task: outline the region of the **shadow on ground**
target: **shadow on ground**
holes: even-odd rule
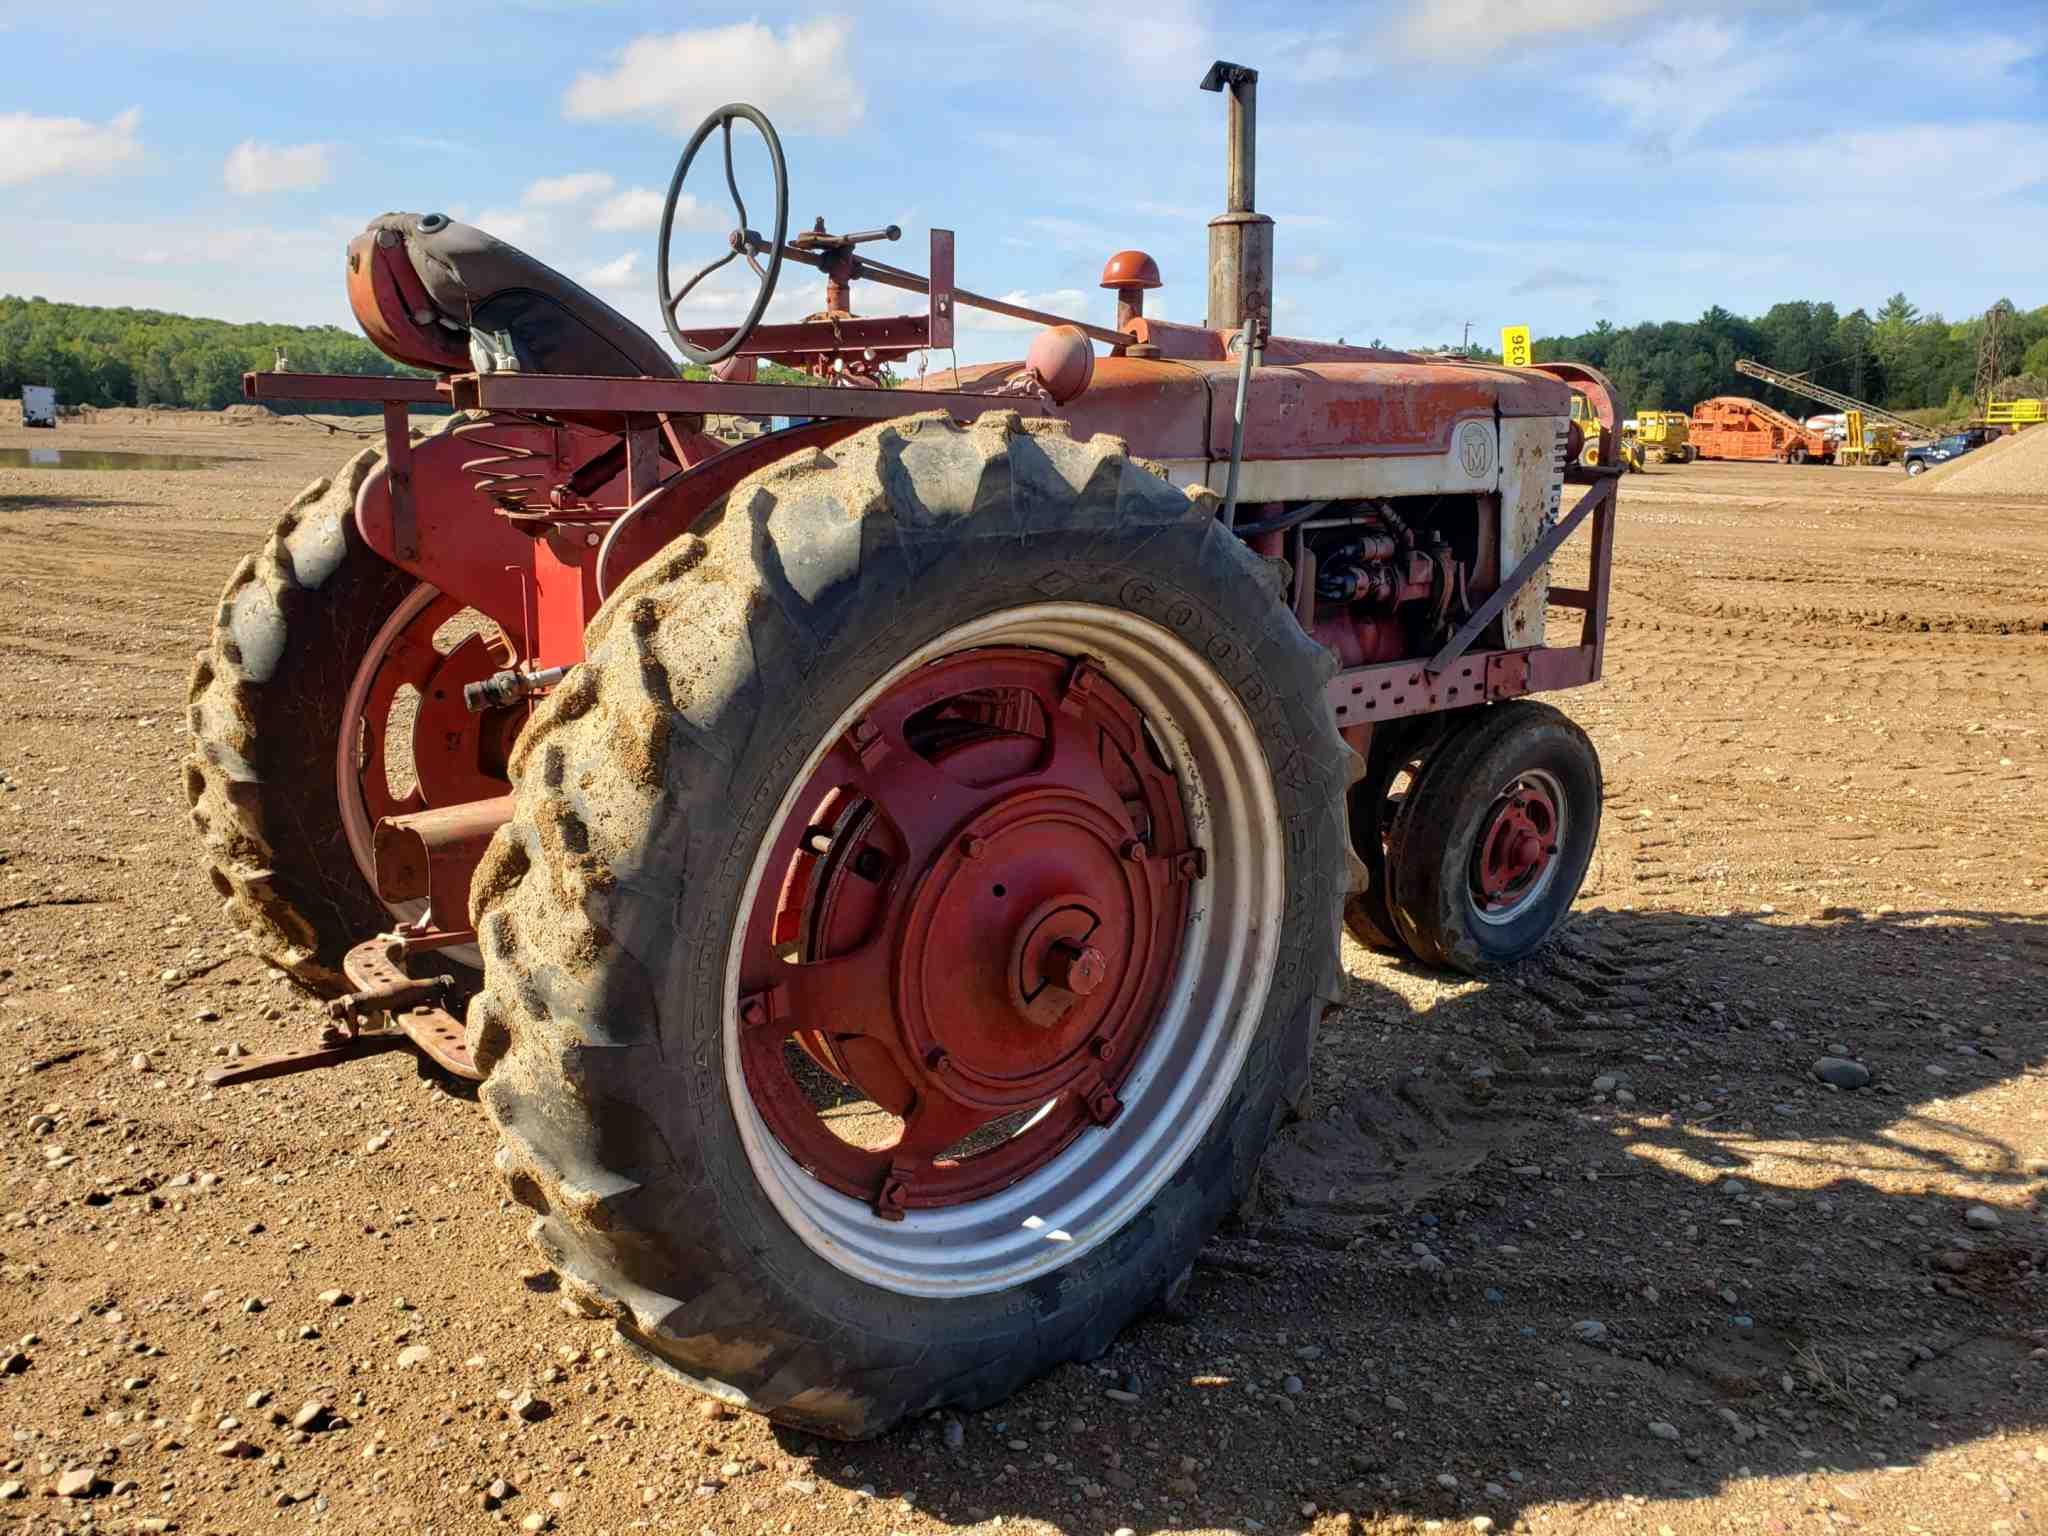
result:
[[[1831,911],[1815,919],[1598,911],[1582,914],[1552,950],[1508,979],[1452,985],[1352,952],[1351,1005],[1325,1025],[1311,1110],[1269,1153],[1258,1208],[1207,1247],[1183,1308],[1139,1323],[1094,1365],[1066,1367],[993,1410],[965,1417],[957,1450],[937,1418],[868,1446],[823,1446],[789,1435],[824,1477],[916,1505],[946,1523],[1035,1516],[1068,1531],[1209,1528],[1304,1531],[1328,1516],[1512,1521],[1528,1503],[1705,1496],[1748,1474],[1866,1473],[1989,1435],[2048,1426],[2048,1335],[2040,1073],[2048,1050],[2048,919],[2005,913]],[[1810,1075],[1830,1046],[1844,1046],[1874,1073],[1870,1088],[1843,1093]],[[1987,1202],[2001,1224],[1973,1227],[1965,1213]]]
[[[0,494],[0,514],[65,511],[99,511],[147,506],[152,504],[127,498],[35,492]]]

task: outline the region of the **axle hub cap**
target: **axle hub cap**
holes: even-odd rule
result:
[[[835,741],[778,832],[768,868],[781,874],[748,917],[739,1002],[747,1088],[775,1137],[821,1181],[872,1204],[882,1217],[979,1198],[1040,1168],[1088,1126],[1110,1123],[1122,1109],[1117,1093],[1146,1040],[1172,978],[1194,862],[1178,783],[1157,758],[1137,709],[1091,661],[1020,648],[993,648],[952,654],[908,674]]]
[[[1533,772],[1520,776],[1501,790],[1481,828],[1472,859],[1470,886],[1473,903],[1482,917],[1495,922],[1506,921],[1527,909],[1546,888],[1562,841],[1562,792],[1548,773]]]

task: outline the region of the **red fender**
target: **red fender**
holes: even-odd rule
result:
[[[355,515],[363,539],[383,558],[487,616],[501,627],[523,660],[546,667],[582,660],[582,626],[625,575],[666,546],[749,474],[793,452],[826,446],[868,425],[854,419],[822,419],[735,444],[671,476],[603,531],[591,526],[551,527],[509,519],[477,485],[480,459],[509,460],[533,473],[540,498],[608,444],[606,434],[509,420],[491,420],[469,433],[444,432],[413,445],[411,459],[417,554],[400,558],[386,465],[379,465],[359,491]],[[618,506],[626,495],[623,471],[589,498],[598,506]]]
[[[1602,436],[1601,463],[1610,467],[1620,462],[1619,431],[1625,412],[1619,394],[1604,374],[1584,364],[1568,362],[1545,362],[1530,365],[1531,371],[1539,371],[1560,379],[1579,389],[1587,398],[1604,429]]]
[[[634,570],[687,530],[704,511],[722,501],[744,477],[790,454],[823,447],[850,436],[872,423],[848,418],[823,418],[746,440],[669,478],[613,523],[599,550],[596,571],[598,593],[605,598]]]

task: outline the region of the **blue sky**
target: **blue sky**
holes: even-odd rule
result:
[[[887,258],[922,271],[931,224],[957,230],[961,284],[1107,322],[1113,301],[1095,285],[1106,256],[1133,244],[1156,256],[1168,283],[1153,312],[1201,320],[1206,217],[1222,207],[1222,104],[1195,86],[1213,57],[1261,69],[1259,207],[1277,217],[1277,329],[1420,346],[1521,322],[1547,334],[1810,298],[1875,308],[1893,290],[1958,319],[2002,297],[2039,305],[2048,232],[2048,4],[1668,5],[1658,0],[1419,0],[1279,5],[1169,0],[1101,7],[1070,0],[825,7],[327,0],[320,5],[62,0],[13,8],[0,25],[0,291],[246,319],[349,324],[340,270],[345,239],[384,209],[446,210],[526,247],[652,327],[654,220],[681,141],[704,113],[733,98],[757,102],[779,125],[790,166],[792,228],[904,226]],[[1015,354],[1024,337],[995,321],[962,334],[962,360]],[[815,274],[788,269],[772,313],[793,318],[821,302]],[[719,250],[722,198],[692,176],[707,205],[685,255]],[[908,307],[886,290],[860,289],[855,306],[871,313]]]

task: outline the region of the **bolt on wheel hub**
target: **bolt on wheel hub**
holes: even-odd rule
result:
[[[1009,973],[1010,1002],[1032,1024],[1050,1028],[1068,1017],[1080,1001],[1098,992],[1110,976],[1112,962],[1095,940],[1103,926],[1101,918],[1084,897],[1074,896],[1047,902],[1019,932]]]

